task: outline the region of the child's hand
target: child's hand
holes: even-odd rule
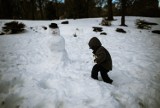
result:
[[[92,56],[96,59],[98,57],[95,55]]]

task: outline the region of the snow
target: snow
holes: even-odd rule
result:
[[[26,29],[25,33],[11,35],[9,34],[0,36],[0,108],[159,108],[160,104],[160,87],[159,83],[160,79],[160,35],[151,33],[151,30],[141,30],[136,28],[135,23],[136,19],[146,19],[144,20],[158,23],[159,25],[152,26],[152,29],[160,29],[160,18],[134,17],[126,17],[126,23],[129,27],[120,27],[120,17],[114,17],[118,20],[112,22],[112,26],[108,27],[102,26],[107,35],[102,35],[98,32],[93,32],[92,26],[102,27],[99,25],[102,19],[103,18],[75,19],[77,20],[68,19],[69,24],[64,25],[60,23],[64,20],[42,21],[36,21],[18,20],[26,25]],[[114,80],[112,85],[103,82],[101,77],[99,75],[99,81],[90,78],[90,73],[93,65],[94,65],[92,52],[88,46],[89,39],[95,36],[98,37],[102,43],[102,45],[108,49],[112,57],[113,63],[113,70],[109,72],[109,76]],[[54,33],[49,29],[45,30],[41,26],[47,26],[52,22],[57,23],[60,29]],[[122,28],[127,32],[126,34],[115,32],[116,28]],[[2,27],[5,22],[9,22],[11,20],[0,20],[0,27]]]

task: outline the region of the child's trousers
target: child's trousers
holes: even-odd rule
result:
[[[107,70],[101,65],[95,64],[97,65],[94,65],[92,69],[91,76],[93,79],[97,79],[98,81],[98,72],[100,71],[101,76],[104,82],[112,84],[113,80],[109,78],[108,74],[106,74],[110,71],[108,70]]]

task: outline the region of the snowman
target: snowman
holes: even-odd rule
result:
[[[48,34],[50,38],[49,39],[49,47],[53,55],[54,59],[56,63],[61,63],[66,64],[66,63],[68,60],[68,56],[67,52],[65,48],[65,42],[64,38],[60,35],[60,31],[58,25],[56,23],[52,23],[49,25]]]

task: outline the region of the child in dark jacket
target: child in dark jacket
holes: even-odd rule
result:
[[[107,74],[111,69],[112,71],[112,61],[111,57],[109,53],[102,45],[99,39],[95,37],[91,38],[88,44],[89,46],[93,51],[94,57],[95,57],[94,62],[96,63],[93,67],[91,72],[91,76],[93,79],[97,79],[98,81],[98,73],[100,70],[100,73],[104,82],[112,84],[113,80],[109,78],[108,74]]]

